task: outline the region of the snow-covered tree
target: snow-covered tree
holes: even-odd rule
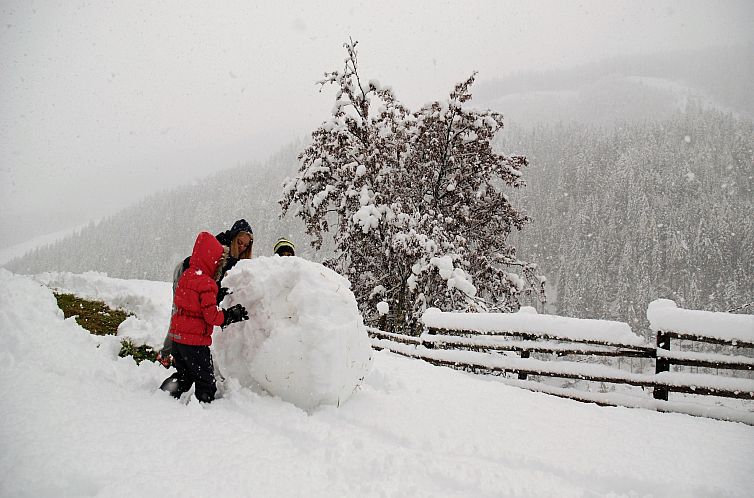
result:
[[[504,126],[501,114],[467,108],[475,75],[457,85],[447,100],[434,102],[412,112],[398,101],[391,89],[374,80],[364,81],[359,71],[355,42],[346,43],[345,69],[326,73],[319,85],[337,87],[332,116],[312,133],[312,143],[300,155],[299,175],[285,183],[281,205],[285,213],[296,204],[296,214],[302,218],[317,247],[328,233],[334,237],[335,255],[325,263],[348,277],[366,320],[389,329],[416,330],[419,316],[429,305],[448,310],[517,310],[522,293],[543,295],[543,280],[535,275],[536,266],[519,260],[507,239],[513,229],[521,229],[529,219],[510,204],[504,189],[523,186],[521,169],[528,163],[523,156],[506,157],[491,150],[492,137]]]

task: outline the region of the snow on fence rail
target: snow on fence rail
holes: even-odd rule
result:
[[[375,348],[386,349],[405,356],[422,359],[431,363],[482,373],[518,373],[518,380],[506,379],[507,383],[563,397],[609,405],[640,406],[666,411],[675,411],[727,420],[735,420],[754,425],[754,413],[707,407],[690,408],[690,403],[668,402],[668,392],[674,392],[752,400],[754,396],[754,380],[716,375],[670,371],[670,365],[697,366],[714,368],[754,370],[754,359],[747,356],[677,351],[670,351],[670,338],[692,339],[740,348],[754,347],[754,316],[677,309],[672,301],[663,300],[650,303],[648,314],[653,330],[657,327],[657,345],[648,343],[625,323],[609,321],[579,319],[537,314],[531,307],[509,314],[476,314],[448,313],[430,308],[424,315],[425,333],[418,337],[369,329]],[[585,380],[652,388],[654,400],[639,400],[633,395],[587,393],[549,386],[527,380],[528,375]],[[552,362],[552,357],[571,356],[633,358],[655,359],[655,374],[626,372],[608,365],[566,359]],[[544,354],[538,359],[531,358],[530,353]],[[515,352],[518,356],[503,355],[499,352]]]
[[[658,299],[649,304],[647,314],[651,329],[656,332],[661,331],[673,338],[689,339],[720,344],[754,348],[754,315],[749,315],[681,309],[677,307],[676,303],[667,299]]]
[[[754,316],[692,310],[678,308],[675,302],[665,299],[658,299],[649,304],[647,314],[651,328],[656,335],[656,372],[658,376],[669,372],[671,364],[689,366],[700,366],[731,369],[754,370],[754,360],[746,357],[715,354],[671,351],[671,339],[679,339],[718,344],[739,348],[754,348]],[[668,389],[659,386],[652,391],[655,399],[668,400]]]
[[[472,314],[443,312],[435,308],[428,308],[423,316],[424,325],[431,330],[466,331],[480,334],[534,336],[543,338],[576,341],[591,344],[602,344],[626,346],[631,347],[645,345],[645,340],[633,332],[627,323],[603,320],[570,318],[551,315],[539,315],[533,307],[524,307],[516,313],[476,313]]]

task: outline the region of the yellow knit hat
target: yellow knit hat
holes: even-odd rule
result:
[[[284,248],[288,249],[295,254],[295,246],[292,242],[285,238],[281,237],[275,243],[273,249],[274,254],[278,254],[280,250]]]

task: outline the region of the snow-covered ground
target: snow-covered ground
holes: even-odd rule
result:
[[[469,497],[514,496],[742,496],[750,496],[754,487],[754,426],[638,409],[598,407],[511,387],[493,380],[427,364],[385,352],[374,352],[373,369],[357,392],[341,407],[324,406],[308,413],[277,398],[247,389],[230,379],[222,398],[209,405],[178,402],[156,388],[169,372],[156,364],[118,357],[119,337],[92,337],[71,319],[64,320],[47,285],[105,301],[136,312],[138,317],[125,322],[121,333],[159,344],[168,322],[170,283],[117,280],[98,274],[46,274],[34,279],[0,271],[0,496],[161,496],[302,496]]]

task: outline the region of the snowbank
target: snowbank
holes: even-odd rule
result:
[[[35,279],[50,288],[62,293],[70,293],[82,298],[101,301],[113,308],[120,309],[133,313],[118,327],[118,336],[127,337],[137,344],[146,344],[156,349],[161,348],[169,325],[172,297],[172,283],[141,280],[126,280],[113,278],[102,272],[86,272],[82,274],[74,274],[66,272],[48,272],[35,275]]]
[[[224,376],[236,378],[244,386],[260,385],[268,392],[307,410],[322,404],[341,405],[365,378],[371,368],[371,348],[369,339],[348,280],[323,266],[297,257],[283,257],[273,256],[241,261],[228,274],[222,283],[232,291],[223,304],[224,308],[240,302],[249,312],[249,320],[230,326],[215,336],[216,361]]]
[[[436,308],[430,308],[425,311],[422,320],[427,327],[451,330],[465,330],[479,333],[514,332],[542,335],[558,339],[578,341],[595,341],[636,346],[645,345],[645,340],[633,332],[628,324],[616,321],[571,318],[552,315],[539,315],[532,307],[524,307],[515,313],[457,313],[443,312]]]
[[[677,307],[674,301],[666,299],[657,299],[648,305],[647,316],[652,330],[657,331],[674,332],[688,334],[694,334],[717,339],[754,343],[754,315],[750,315],[682,309]]]
[[[44,497],[220,496],[225,497],[440,497],[547,496],[570,497],[703,496],[750,497],[753,486],[754,426],[686,416],[584,404],[502,385],[500,378],[471,375],[383,352],[374,352],[374,367],[357,394],[339,409],[327,405],[308,414],[290,404],[231,382],[223,397],[210,404],[178,402],[156,387],[171,372],[156,364],[117,357],[119,337],[93,337],[57,309],[50,290],[31,279],[0,270],[0,497]],[[127,288],[136,291],[140,281],[100,280],[98,300]],[[144,282],[144,298],[152,299],[152,283]],[[155,295],[155,308],[165,300]],[[235,332],[232,327],[217,336]]]

